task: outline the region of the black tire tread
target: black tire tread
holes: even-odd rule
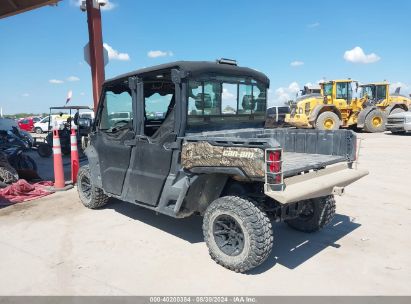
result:
[[[229,210],[241,217],[244,221],[245,227],[250,235],[250,253],[244,261],[235,265],[227,263],[220,259],[219,254],[210,249],[208,245],[210,257],[218,264],[228,269],[238,272],[245,272],[262,264],[268,257],[272,249],[273,243],[273,235],[271,222],[265,212],[262,211],[253,201],[235,196],[226,196],[218,199],[211,203],[204,216],[203,226],[204,238],[207,245],[209,244],[209,239],[210,233],[209,229],[210,225],[209,219],[212,214],[218,210]],[[213,235],[211,230],[211,237]]]
[[[308,221],[303,221],[298,218],[285,221],[289,226],[296,230],[304,232],[315,232],[323,228],[329,224],[333,219],[335,215],[336,207],[335,200],[333,194],[328,196],[312,199],[315,205],[318,209],[312,220]]]
[[[92,191],[91,198],[90,200],[86,200],[82,194],[79,186],[77,186],[77,188],[79,195],[80,199],[85,207],[92,209],[96,209],[102,207],[108,203],[109,197],[105,194],[104,194],[103,190],[92,185]],[[89,165],[85,165],[80,168],[78,174],[77,181],[80,182],[82,175],[87,174],[91,182],[90,172]]]

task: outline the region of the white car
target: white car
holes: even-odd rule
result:
[[[52,124],[49,124],[49,121],[50,117],[48,116],[37,122],[34,125],[33,131],[38,134],[43,134],[41,133],[46,132],[49,130],[49,126],[52,127]]]
[[[411,131],[411,112],[399,112],[401,113],[397,113],[389,115],[387,120],[386,127],[387,130],[393,132],[391,133],[397,134],[404,133],[408,131]]]

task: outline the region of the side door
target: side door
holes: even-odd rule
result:
[[[352,92],[351,83],[345,82],[337,82],[336,85],[336,99],[334,103],[338,108],[345,109],[351,103],[352,97]]]
[[[134,130],[133,121],[133,95],[128,84],[128,80],[122,80],[115,83],[105,85],[100,101],[95,126],[95,131],[90,137],[91,143],[97,154],[102,186],[105,191],[115,195],[121,196],[125,177],[130,162],[131,146],[124,144],[129,140],[134,139],[136,134]],[[128,118],[118,119],[118,113],[123,113],[126,112],[130,113]]]
[[[138,95],[137,102],[144,111],[142,128],[139,135],[137,135],[133,145],[132,156],[129,169],[126,180],[125,199],[130,202],[137,202],[153,206],[157,205],[170,169],[173,152],[171,145],[175,142],[176,136],[175,129],[175,112],[174,108],[175,100],[175,95],[174,84],[170,83],[163,85],[156,83],[145,82],[138,85]],[[154,91],[158,86],[159,92]],[[140,94],[141,90],[145,92]]]

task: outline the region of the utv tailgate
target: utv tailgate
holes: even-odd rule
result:
[[[265,194],[270,197],[283,204],[334,194],[342,194],[344,190],[344,187],[369,174],[367,170],[350,169],[346,164],[342,164],[311,172],[284,179],[284,189],[281,191],[275,191],[271,190],[269,185],[266,185],[265,190]]]

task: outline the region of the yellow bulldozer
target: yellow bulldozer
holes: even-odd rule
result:
[[[315,128],[321,130],[335,130],[341,127],[355,127],[358,129],[363,129],[368,132],[381,132],[385,130],[385,124],[387,116],[392,113],[406,111],[411,108],[411,98],[399,94],[399,87],[394,94],[390,94],[389,83],[385,82],[377,83],[370,83],[359,85],[358,82],[350,79],[334,80],[321,83],[321,92],[318,94],[303,95],[290,105],[291,111],[286,117],[286,122],[291,125],[300,128]],[[353,95],[354,89],[358,96],[354,98]]]

